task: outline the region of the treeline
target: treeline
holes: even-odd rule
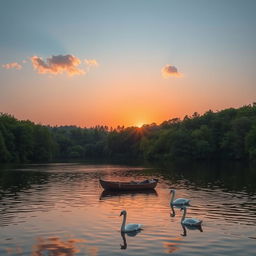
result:
[[[40,125],[29,121],[21,121],[10,115],[2,113],[0,115],[0,162],[4,163],[13,162],[23,163],[28,162],[45,162],[69,160],[110,159],[128,160],[137,159],[152,161],[193,159],[200,160],[256,160],[256,103],[251,104],[237,109],[231,108],[216,112],[209,111],[202,115],[195,113],[191,116],[187,116],[182,120],[177,118],[166,121],[159,125],[153,124],[145,125],[141,128],[133,127],[118,127],[114,129],[103,126],[98,126],[91,128],[81,128],[73,126],[53,127]]]

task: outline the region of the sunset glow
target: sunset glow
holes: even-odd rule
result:
[[[135,126],[139,128],[141,128],[143,125],[143,123],[137,123]]]

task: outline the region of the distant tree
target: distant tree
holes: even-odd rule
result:
[[[191,116],[185,116],[183,120],[176,118],[165,121],[159,125],[153,123],[140,128],[119,126],[115,129],[104,126],[97,126],[90,128],[82,128],[74,126],[70,126],[52,127],[35,124],[29,121],[20,121],[8,114],[0,113],[0,162],[41,162],[67,160],[81,160],[93,158],[141,159],[159,161],[165,160],[186,159],[201,159],[256,160],[256,103],[236,109],[230,108],[215,112],[210,110],[201,115],[196,112]]]
[[[193,130],[191,134],[193,142],[193,148],[194,146],[193,153],[193,158],[200,159],[209,159],[211,158],[214,151],[215,150],[213,140],[211,134],[211,130],[205,125],[203,125],[198,129]]]
[[[74,159],[83,159],[84,157],[84,148],[80,145],[76,145],[72,147],[71,146],[69,154],[69,158]]]
[[[52,161],[53,157],[54,147],[54,142],[52,138],[52,136],[50,132],[47,128],[40,125],[36,125],[34,128],[34,141],[33,156],[33,160],[37,162],[45,162]]]
[[[4,163],[10,161],[11,158],[10,154],[7,149],[5,143],[5,141],[1,132],[0,130],[0,163],[2,162]]]
[[[33,131],[33,125],[29,122],[19,122],[16,126],[13,131],[15,138],[16,151],[19,159],[19,162],[27,162],[31,160],[33,156],[33,148],[34,144]]]
[[[167,134],[165,140],[168,141],[168,151],[166,152],[168,157],[172,160],[177,159],[192,159],[193,155],[194,144],[193,143],[193,139],[189,131],[185,129],[176,129],[178,130],[174,130]]]
[[[251,129],[246,136],[245,141],[246,152],[248,153],[250,159],[252,160],[256,160],[256,124],[254,124],[254,125]]]

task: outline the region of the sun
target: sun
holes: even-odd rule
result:
[[[135,126],[139,128],[141,128],[144,124],[141,122],[140,122],[135,125]]]

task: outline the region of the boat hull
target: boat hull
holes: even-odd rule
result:
[[[100,178],[100,183],[104,190],[121,191],[130,191],[141,190],[145,190],[154,189],[156,186],[158,182],[158,180],[157,179],[153,179],[152,181],[147,183],[133,182],[116,182],[101,180]]]

